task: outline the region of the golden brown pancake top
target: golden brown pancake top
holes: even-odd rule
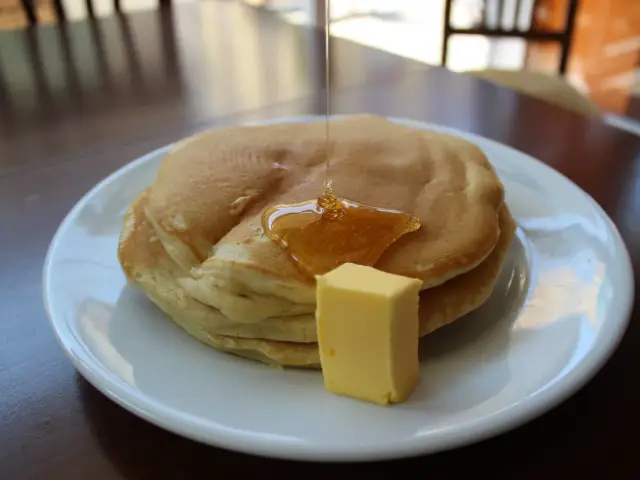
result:
[[[164,158],[155,182],[148,190],[145,213],[170,256],[186,271],[214,258],[212,247],[241,246],[243,259],[268,276],[308,283],[278,245],[264,240],[260,222],[262,211],[268,206],[301,202],[320,195],[325,178],[325,159],[330,158],[329,175],[338,196],[377,207],[400,210],[417,216],[423,226],[418,231],[404,236],[386,252],[375,266],[383,270],[422,279],[426,287],[437,285],[478,265],[492,251],[500,234],[498,213],[503,200],[503,187],[482,151],[475,145],[456,137],[395,124],[373,115],[358,115],[330,122],[330,143],[326,143],[325,126],[322,122],[230,127],[202,133],[180,144]]]

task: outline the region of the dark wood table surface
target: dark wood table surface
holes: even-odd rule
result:
[[[286,24],[274,16],[236,3],[207,1],[177,8],[35,30],[0,33],[0,479],[202,478],[248,474],[254,477],[342,473],[389,479],[401,468],[412,477],[455,478],[488,474],[495,478],[640,478],[640,389],[636,386],[640,364],[640,321],[637,304],[628,331],[611,360],[587,386],[556,409],[514,431],[476,445],[427,457],[376,464],[316,465],[271,460],[225,451],[189,441],[148,424],[111,402],[79,376],[56,343],[46,319],[41,300],[41,270],[46,249],[61,219],[81,196],[107,174],[149,150],[206,127],[271,117],[324,113],[323,39],[317,32]],[[527,152],[558,169],[595,197],[617,224],[630,249],[636,272],[640,271],[640,138],[470,77],[428,66],[343,40],[334,40],[332,47],[331,109],[343,113],[370,112],[430,121],[481,134]]]

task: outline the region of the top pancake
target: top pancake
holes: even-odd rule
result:
[[[315,301],[314,281],[299,272],[284,250],[262,233],[261,216],[265,207],[306,201],[321,194],[325,178],[325,160],[329,158],[334,191],[338,196],[377,207],[400,210],[418,216],[422,225],[418,231],[405,235],[386,251],[374,267],[382,270],[421,279],[425,288],[436,286],[477,266],[487,257],[497,243],[500,232],[498,213],[503,202],[503,187],[482,151],[476,146],[458,137],[397,125],[374,115],[359,115],[331,121],[328,145],[323,122],[231,127],[205,132],[179,143],[163,160],[154,184],[146,191],[143,214],[166,253],[184,274],[180,280],[181,288],[198,301],[216,308],[234,322],[257,322],[266,318],[313,313]],[[152,264],[154,256],[140,248],[121,248],[136,231],[125,227],[121,237],[120,260],[130,271],[160,267]]]

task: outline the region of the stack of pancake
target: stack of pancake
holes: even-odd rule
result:
[[[205,132],[179,143],[164,158],[154,183],[129,206],[117,253],[127,278],[192,336],[216,348],[261,361],[288,366],[319,367],[315,319],[315,281],[297,270],[288,253],[264,234],[260,219],[265,207],[308,201],[321,193],[326,176],[325,161],[329,157],[333,189],[337,196],[377,207],[400,210],[419,217],[422,227],[402,237],[384,253],[374,267],[385,271],[421,279],[420,334],[425,335],[457,319],[481,305],[488,298],[496,282],[516,226],[504,201],[503,187],[481,149],[457,137],[402,126],[373,115],[359,115],[331,121],[328,144],[324,122],[232,127]]]

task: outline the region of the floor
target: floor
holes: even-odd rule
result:
[[[442,31],[444,11],[444,0],[329,0],[332,21],[330,26],[332,35],[350,40],[426,63],[439,64],[442,45]],[[490,40],[485,37],[453,37],[450,41],[450,60],[448,67],[454,70],[480,69],[489,66],[518,69],[524,64],[525,43],[518,39],[502,39]],[[242,0],[248,3],[260,5],[279,14],[287,21],[298,24],[309,24],[313,21],[311,13],[314,7],[314,0]],[[20,28],[27,24],[20,6],[20,0],[0,0],[0,28]],[[478,11],[477,0],[459,0],[451,15],[458,24],[470,24]],[[68,18],[73,21],[87,17],[86,0],[63,0]],[[127,12],[156,8],[159,0],[121,0],[122,9]],[[113,0],[93,0],[94,9],[98,17],[111,15],[113,11]],[[38,15],[44,21],[55,21],[50,1],[40,0],[38,4]],[[178,4],[197,0],[172,0]]]
[[[330,0],[331,18],[330,30],[333,36],[340,37],[429,64],[440,64],[444,10],[445,0]],[[524,41],[517,39],[490,39],[478,36],[460,36],[450,39],[448,68],[456,71],[486,68],[490,66],[499,68],[518,69],[523,67],[526,46]],[[272,0],[263,7],[277,12],[288,21],[299,24],[311,24],[312,0]],[[455,3],[459,6],[452,11],[452,18],[457,25],[470,25],[478,12],[476,0],[463,0]]]

